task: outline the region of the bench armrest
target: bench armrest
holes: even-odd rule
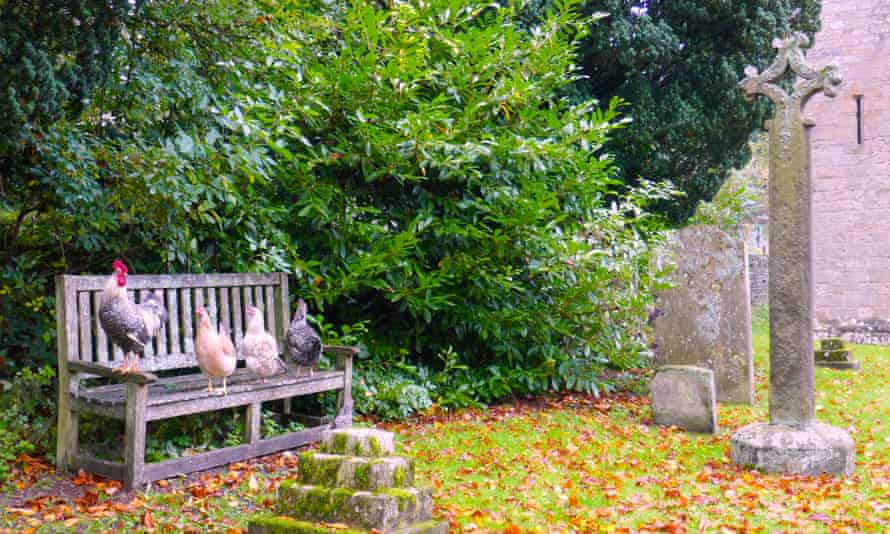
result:
[[[109,366],[89,362],[77,361],[72,361],[68,360],[67,365],[69,371],[87,373],[107,378],[112,378],[122,382],[130,382],[138,384],[146,384],[158,381],[158,377],[154,374],[137,370],[126,373],[117,373]]]
[[[327,345],[323,347],[325,353],[337,356],[356,356],[359,352],[359,348],[352,346],[343,346],[335,345],[327,346]]]

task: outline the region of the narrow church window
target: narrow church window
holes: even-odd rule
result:
[[[856,108],[857,130],[856,134],[857,136],[857,144],[863,144],[863,104],[862,100],[864,95],[854,95],[856,102]]]

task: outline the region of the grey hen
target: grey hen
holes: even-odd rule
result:
[[[314,372],[314,368],[318,363],[324,348],[319,335],[307,321],[307,305],[303,299],[299,299],[296,311],[286,333],[286,355],[298,365],[298,375],[301,368],[308,367],[310,377]]]

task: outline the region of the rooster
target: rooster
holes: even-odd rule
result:
[[[208,313],[203,307],[199,306],[196,311],[199,318],[195,340],[195,353],[198,364],[201,370],[208,378],[208,386],[207,391],[213,391],[213,378],[222,378],[222,394],[227,395],[226,379],[234,372],[237,362],[235,348],[231,340],[229,333],[224,324],[220,323],[218,334],[212,327]]]
[[[98,315],[101,326],[110,340],[124,352],[124,362],[113,370],[119,373],[130,373],[138,370],[138,357],[131,359],[134,354],[144,352],[146,346],[157,333],[162,325],[167,319],[167,312],[159,296],[153,293],[149,294],[144,302],[137,304],[129,302],[127,292],[127,279],[128,269],[122,261],[116,260],[112,263],[113,273],[109,278],[101,295]]]
[[[298,365],[297,372],[303,367],[308,367],[310,376],[312,376],[314,367],[319,362],[323,349],[321,340],[318,334],[307,321],[307,305],[302,298],[298,300],[297,308],[286,334],[286,355]]]
[[[239,348],[244,359],[246,367],[250,372],[259,377],[259,382],[264,383],[266,377],[287,371],[287,367],[280,357],[278,352],[277,343],[274,337],[263,329],[263,316],[258,308],[251,306],[246,309],[247,318],[247,327]]]

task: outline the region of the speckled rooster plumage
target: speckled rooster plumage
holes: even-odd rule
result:
[[[154,293],[149,294],[143,302],[138,304],[129,301],[126,285],[128,270],[125,264],[119,260],[115,260],[112,265],[113,271],[101,295],[98,316],[100,324],[109,339],[124,352],[124,360],[121,366],[114,370],[125,373],[134,371],[138,366],[138,357],[131,362],[132,355],[144,352],[145,348],[167,319],[167,312],[160,298]]]
[[[307,321],[308,306],[303,299],[299,299],[296,311],[286,333],[286,348],[285,352],[288,358],[297,364],[298,368],[308,367],[310,377],[313,373],[314,368],[318,363],[324,349],[319,335]]]

